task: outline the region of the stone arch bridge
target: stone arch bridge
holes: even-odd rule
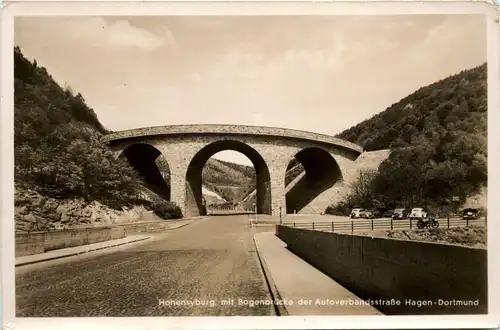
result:
[[[154,191],[180,206],[185,216],[197,216],[203,214],[201,177],[203,168],[208,159],[220,151],[231,150],[241,152],[251,160],[256,172],[256,205],[258,213],[276,215],[283,213],[320,213],[331,203],[339,201],[344,195],[349,182],[357,175],[357,161],[363,153],[363,149],[358,145],[326,135],[303,131],[279,128],[251,126],[227,125],[175,125],[143,128],[114,132],[103,137],[103,141],[119,156],[125,156],[134,168],[139,171]],[[285,186],[285,175],[293,157],[303,164],[306,172]],[[170,187],[165,183],[155,163],[160,154],[167,161],[170,172]]]

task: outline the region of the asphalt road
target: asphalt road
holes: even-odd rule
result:
[[[273,307],[264,305],[250,306],[248,301],[271,299],[253,244],[253,234],[258,228],[249,228],[248,215],[211,217],[140,243],[104,251],[16,268],[16,313],[18,317],[71,317],[94,316],[237,316],[274,315]]]

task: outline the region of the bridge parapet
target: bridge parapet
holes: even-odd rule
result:
[[[292,129],[259,126],[241,125],[228,125],[206,124],[200,125],[194,124],[192,125],[175,125],[165,126],[147,127],[114,132],[103,137],[102,141],[105,142],[149,136],[162,135],[181,135],[204,134],[249,135],[254,135],[271,136],[309,140],[331,144],[354,151],[359,153],[363,153],[363,148],[359,145],[324,134]]]

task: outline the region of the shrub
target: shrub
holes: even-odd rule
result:
[[[171,219],[179,219],[183,217],[183,215],[181,209],[175,203],[167,201],[164,201],[160,202],[156,202],[152,204],[152,208],[154,213],[161,218],[166,220]]]
[[[349,215],[350,209],[351,209],[348,204],[344,202],[340,202],[339,204],[333,205],[333,204],[328,206],[325,211],[325,214],[335,215],[340,216],[344,216]]]

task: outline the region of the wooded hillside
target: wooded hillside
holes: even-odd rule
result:
[[[371,118],[339,134],[338,137],[360,144],[365,150],[394,149],[388,159],[381,164],[378,173],[367,173],[356,183],[356,192],[345,202],[350,206],[357,204],[364,207],[404,205],[448,205],[455,195],[462,203],[468,197],[478,192],[487,182],[487,65],[483,65],[457,74],[420,89]]]
[[[14,121],[16,205],[22,208],[23,216],[40,208],[39,203],[30,210],[32,192],[36,192],[38,200],[42,197],[54,200],[63,200],[82,199],[85,203],[98,202],[117,210],[138,204],[143,205],[145,191],[142,179],[124,159],[116,159],[111,151],[99,141],[102,135],[108,133],[107,129],[100,123],[94,110],[87,105],[82,95],[72,91],[70,87],[62,88],[45,69],[36,62],[26,59],[20,48],[16,47],[14,51],[15,98]],[[226,197],[238,199],[255,185],[253,168],[246,166],[211,159],[204,168],[203,179],[207,186]],[[154,194],[149,197],[155,200],[155,207],[168,217],[180,217],[180,210],[174,204],[161,201]],[[54,209],[40,211],[39,218],[52,218],[55,222],[59,216]],[[160,160],[156,163],[160,169],[169,169]],[[169,175],[164,175],[165,180],[169,183]],[[236,186],[228,189],[228,185]]]
[[[402,147],[423,144],[435,144],[449,133],[457,132],[457,137],[467,134],[486,136],[487,118],[487,96],[486,63],[470,70],[465,70],[457,74],[422,88],[392,105],[384,111],[337,135],[337,137],[356,143],[364,147],[366,151]]]
[[[76,94],[68,88],[63,89],[55,82],[45,68],[38,66],[35,59],[32,63],[24,57],[18,46],[14,50],[14,73],[15,77],[14,100],[14,131],[16,206],[23,205],[22,212],[31,207],[29,196],[35,193],[55,201],[81,199],[85,203],[98,202],[114,209],[147,203],[139,198],[142,188],[142,180],[126,161],[115,158],[111,151],[100,142],[101,136],[107,132],[98,119],[95,113],[86,103],[81,94]],[[171,203],[163,201],[154,208],[168,218],[183,216],[178,207]],[[44,206],[37,205],[32,212],[41,212],[40,219],[52,218],[55,222],[58,216],[55,210],[40,210]]]
[[[128,204],[134,200],[140,180],[131,167],[119,160],[114,159],[112,153],[98,140],[106,130],[98,120],[94,111],[88,107],[80,94],[74,95],[70,89],[63,90],[52,78],[45,68],[37,66],[36,60],[32,63],[23,56],[20,49],[16,47],[14,59],[15,85],[14,135],[15,151],[15,185],[34,189],[46,195],[58,198],[82,198],[86,200],[97,200],[112,207],[120,207]]]

